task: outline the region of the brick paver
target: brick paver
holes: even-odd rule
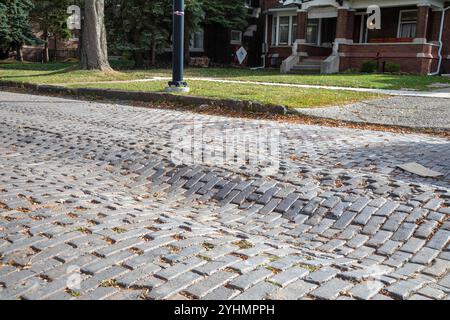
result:
[[[0,299],[349,299],[442,299],[448,296],[450,263],[449,255],[450,149],[448,140],[422,135],[409,135],[220,117],[160,109],[149,109],[0,92]],[[256,132],[259,128],[280,130],[282,144],[279,170],[274,174],[264,174],[263,162],[258,166],[207,163],[176,165],[171,161],[171,132],[194,122],[218,128]],[[396,169],[396,165],[413,160],[445,174],[440,179],[423,179]]]

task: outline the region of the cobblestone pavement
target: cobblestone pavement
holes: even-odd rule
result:
[[[148,109],[12,93],[0,92],[0,299],[450,299],[450,142],[442,138],[250,120],[244,120],[159,109]],[[250,133],[276,129],[281,131],[282,155],[278,173],[270,176],[263,172],[264,162],[258,166],[232,165],[174,165],[171,161],[171,133],[196,121],[219,129],[244,130]],[[445,175],[438,179],[421,179],[396,169],[396,165],[414,160]]]
[[[447,99],[435,98],[401,97],[396,97],[389,99],[385,99],[361,102],[345,106],[339,106],[322,108],[302,109],[298,109],[299,113],[315,116],[339,120],[376,124],[402,126],[414,128],[426,128],[450,130],[450,101]]]

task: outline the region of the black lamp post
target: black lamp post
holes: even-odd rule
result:
[[[172,52],[173,56],[173,77],[171,82],[169,82],[169,86],[165,91],[176,92],[185,92],[189,91],[187,84],[183,79],[184,67],[184,7],[184,0],[173,0],[173,48]]]

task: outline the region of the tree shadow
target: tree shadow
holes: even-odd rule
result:
[[[45,73],[33,74],[26,74],[14,75],[0,76],[3,79],[32,78],[37,78],[41,77],[52,76],[62,74],[66,74],[75,71],[80,70],[77,64],[66,64],[62,65],[62,64],[55,65],[49,64],[47,65],[43,64],[28,66],[30,64],[25,64],[21,65],[16,65],[7,67],[3,67],[3,65],[0,65],[0,72],[2,69],[12,71],[10,70],[25,71],[49,71]]]
[[[75,63],[63,62],[57,63],[46,63],[48,64],[40,63],[0,63],[0,70],[10,70],[31,71],[58,71],[64,69],[69,69],[73,67],[77,67]]]

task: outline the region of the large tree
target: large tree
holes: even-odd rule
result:
[[[157,0],[153,1],[141,0],[107,0],[106,5],[106,21],[109,43],[112,50],[116,52],[130,52],[135,62],[135,67],[144,67],[149,59],[145,59],[146,53],[150,52],[150,60],[152,64],[155,62],[156,55],[164,51],[168,46],[171,22],[170,16],[172,0]]]
[[[25,44],[33,44],[38,43],[38,39],[33,34],[29,21],[29,13],[33,6],[32,0],[0,0],[0,59],[4,59],[7,58],[12,50],[16,50],[16,56],[18,60],[22,60],[22,46]]]
[[[205,24],[209,24],[214,23],[222,26],[228,28],[235,28],[239,29],[244,28],[247,24],[248,12],[243,0],[203,0],[203,9],[205,13]]]
[[[67,27],[67,9],[70,4],[72,4],[70,0],[60,0],[56,1],[52,0],[34,0],[34,9],[31,11],[30,16],[31,20],[42,33],[42,39],[44,42],[44,55],[43,59],[45,63],[50,61],[49,52],[49,39],[51,35],[55,41],[66,39],[71,35]]]
[[[81,57],[80,68],[88,70],[113,71],[109,64],[108,59],[107,38],[104,20],[104,9],[105,5],[104,0],[85,0],[84,5],[82,25],[82,34]]]

